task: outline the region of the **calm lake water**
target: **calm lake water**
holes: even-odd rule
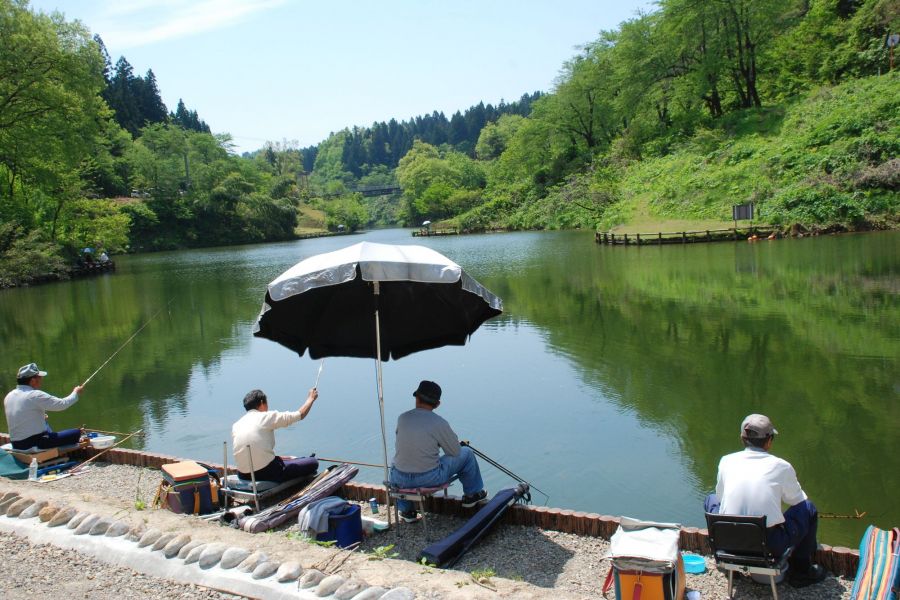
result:
[[[44,389],[63,396],[92,373],[155,312],[168,306],[92,380],[78,405],[50,417],[54,428],[86,425],[112,431],[146,430],[147,436],[132,447],[220,463],[231,423],[242,415],[241,397],[253,387],[265,390],[274,409],[297,409],[314,383],[319,363],[250,334],[268,282],[300,259],[361,241],[426,244],[452,258],[504,300],[505,314],[484,324],[467,345],[424,352],[384,364],[386,419],[390,432],[399,413],[413,406],[412,392],[421,378],[437,380],[444,389],[443,413],[463,439],[550,494],[549,506],[703,526],[702,497],[714,487],[718,457],[739,449],[738,426],[751,411],[770,415],[780,432],[772,452],[794,463],[804,487],[822,511],[842,514],[867,511],[864,520],[824,519],[819,539],[834,545],[856,546],[866,525],[892,526],[900,522],[897,475],[900,471],[900,234],[893,232],[760,242],[636,248],[597,247],[588,232],[523,233],[412,239],[408,230],[385,230],[365,234],[274,244],[119,257],[115,275],[0,292],[0,381],[10,390],[17,367],[34,359],[49,373]],[[373,360],[327,359],[319,383],[320,399],[306,420],[278,433],[280,451],[376,463],[382,462]],[[483,463],[486,484],[491,491],[513,484],[504,474]],[[382,471],[363,467],[358,479],[379,483]]]

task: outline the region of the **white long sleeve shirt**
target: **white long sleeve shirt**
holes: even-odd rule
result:
[[[742,451],[723,456],[719,464],[716,493],[720,500],[719,514],[723,514],[767,517],[766,525],[770,527],[783,523],[785,519],[782,512],[782,503],[792,506],[807,499],[806,493],[802,490],[793,467],[786,461],[760,449],[746,448]]]
[[[6,417],[9,428],[9,433],[11,441],[19,441],[46,431],[45,412],[50,411],[62,411],[77,402],[78,396],[75,392],[64,398],[57,398],[43,391],[27,385],[19,385],[8,393],[4,400],[4,405]]]
[[[234,454],[238,470],[243,473],[248,473],[261,470],[274,460],[276,455],[274,450],[275,442],[274,430],[286,427],[301,420],[301,411],[268,411],[262,412],[254,409],[249,411],[234,424],[232,430]]]

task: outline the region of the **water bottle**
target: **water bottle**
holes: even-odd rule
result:
[[[28,480],[33,481],[37,481],[37,477],[38,463],[36,458],[32,458],[29,468]]]

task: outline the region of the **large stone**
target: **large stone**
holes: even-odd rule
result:
[[[203,569],[208,569],[216,565],[220,560],[227,548],[224,544],[216,543],[212,543],[207,546],[201,554],[198,560],[199,567]]]
[[[192,540],[183,546],[179,551],[176,557],[183,560],[189,555],[189,553],[197,547],[203,545],[203,542],[196,540]]]
[[[250,555],[250,551],[246,549],[237,547],[232,547],[225,551],[222,556],[219,566],[224,569],[232,569],[240,564]]]
[[[93,526],[100,518],[98,515],[92,515],[87,516],[75,529],[74,533],[77,535],[81,535],[86,534],[90,531]]]
[[[303,574],[303,567],[297,562],[291,560],[280,565],[276,573],[276,581],[283,583],[297,580]]]
[[[316,569],[307,569],[299,581],[299,586],[304,589],[316,586],[326,577],[324,573]]]
[[[19,493],[8,493],[4,495],[4,500],[0,501],[0,515],[6,514],[7,509],[20,498]]]
[[[255,579],[263,579],[269,577],[273,574],[276,573],[280,565],[276,562],[267,561],[259,564],[252,572],[252,577]]]
[[[325,577],[317,586],[315,592],[317,596],[322,597],[330,596],[340,587],[346,582],[346,578],[336,574]]]
[[[138,543],[143,536],[146,531],[145,527],[141,522],[131,527],[125,536],[125,539],[129,541]]]
[[[90,513],[81,511],[77,513],[67,524],[67,528],[72,529],[76,529],[84,519],[90,515]]]
[[[77,510],[73,507],[68,506],[61,509],[51,518],[48,524],[49,527],[57,527],[68,523],[77,514]]]
[[[49,522],[55,515],[60,509],[60,507],[52,505],[49,505],[40,510],[38,517],[41,522]]]
[[[204,550],[206,549],[209,544],[201,543],[190,551],[186,556],[184,560],[186,564],[190,564],[198,562],[199,559]]]
[[[159,539],[163,532],[155,528],[151,528],[143,533],[138,541],[138,547],[145,547],[153,544]]]
[[[353,600],[378,600],[388,591],[385,587],[376,586],[374,587],[370,587],[364,590],[357,595],[353,597]]]
[[[97,520],[91,528],[89,532],[90,535],[105,535],[113,521],[110,517],[104,517]]]
[[[27,519],[37,517],[41,510],[42,510],[48,506],[49,502],[46,500],[41,500],[33,503],[22,511],[19,515],[19,519]]]
[[[166,558],[172,558],[179,554],[182,548],[192,541],[189,534],[179,534],[167,543],[163,549],[163,552]]]
[[[403,587],[399,587],[389,590],[388,592],[381,596],[379,600],[415,600],[415,592],[409,588]]]
[[[19,497],[19,492],[10,491],[3,493],[0,497],[0,505],[10,499]]]
[[[172,532],[167,532],[169,533],[164,533],[152,544],[151,549],[153,551],[158,551],[164,549],[167,544],[175,538],[179,534]]]
[[[251,554],[242,562],[238,565],[237,570],[246,573],[252,573],[255,568],[260,564],[268,561],[268,557],[264,552],[256,551]]]
[[[333,593],[336,600],[351,600],[358,594],[367,588],[368,584],[364,581],[360,579],[350,578]]]
[[[119,537],[124,535],[130,531],[131,525],[127,522],[119,520],[114,520],[109,526],[106,532],[106,537]]]
[[[34,504],[34,500],[30,498],[20,498],[12,503],[7,509],[6,516],[10,518],[17,518],[25,509]]]

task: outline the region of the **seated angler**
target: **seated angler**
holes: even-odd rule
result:
[[[396,431],[396,452],[390,474],[390,483],[400,488],[433,487],[446,483],[454,476],[458,476],[463,488],[462,506],[469,507],[485,502],[486,494],[477,461],[470,447],[460,445],[458,437],[447,421],[433,412],[441,403],[441,387],[433,381],[422,381],[414,393],[415,408],[399,415]],[[400,500],[397,507],[404,522],[414,522],[418,516],[411,503],[405,500]],[[441,449],[444,455],[438,455]]]
[[[317,461],[306,458],[284,458],[275,454],[275,429],[286,427],[305,418],[318,397],[318,391],[314,388],[309,391],[305,403],[296,411],[286,411],[282,412],[269,410],[266,395],[260,390],[253,390],[244,397],[243,404],[246,411],[245,415],[234,424],[232,430],[234,454],[239,477],[245,480],[251,480],[251,472],[257,481],[284,482],[314,473],[317,468]]]
[[[47,372],[41,371],[34,362],[19,368],[17,375],[17,387],[8,393],[3,401],[13,449],[26,450],[33,447],[44,449],[71,445],[79,443],[82,433],[81,429],[70,429],[54,432],[48,427],[46,411],[62,411],[76,403],[84,386],[76,386],[68,397],[60,399],[41,390],[42,382]]]
[[[745,450],[723,456],[719,463],[716,492],[708,496],[705,503],[706,512],[731,515],[766,516],[768,547],[776,557],[781,557],[789,547],[795,548],[789,559],[789,581],[793,587],[801,587],[821,581],[827,575],[823,567],[812,562],[817,546],[817,510],[799,484],[795,470],[790,463],[769,453],[777,431],[768,417],[758,414],[746,416],[741,426],[741,437]],[[782,502],[790,507],[782,513]]]

